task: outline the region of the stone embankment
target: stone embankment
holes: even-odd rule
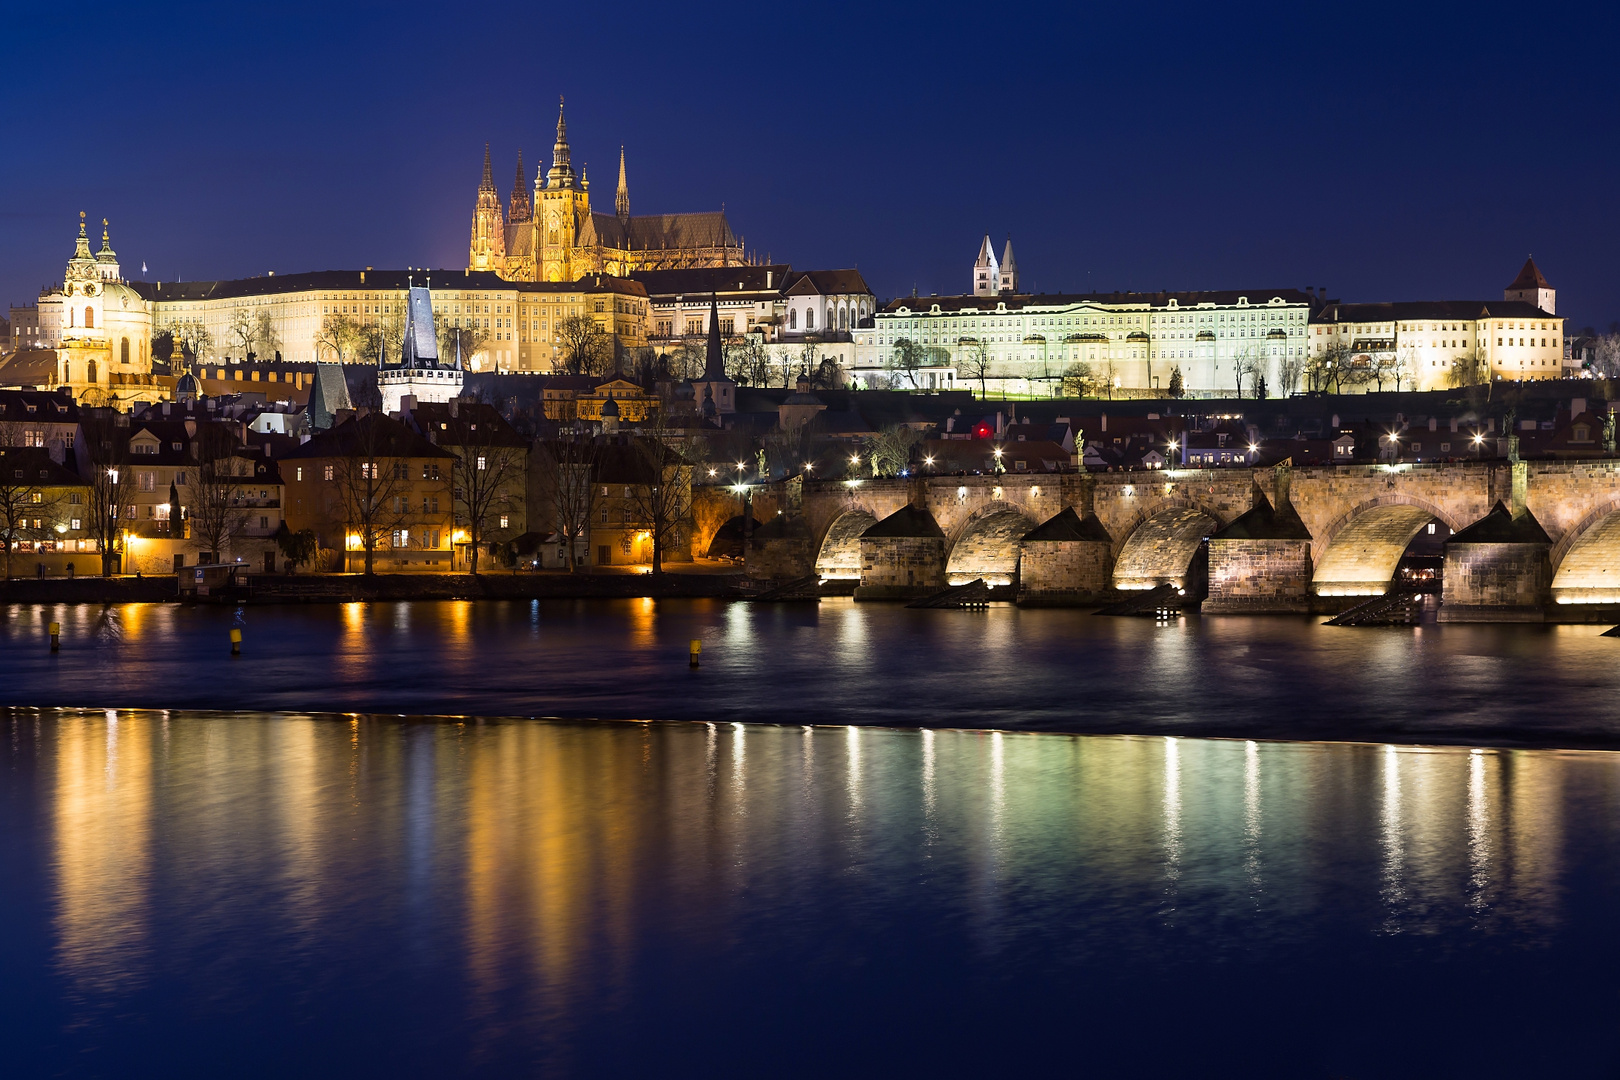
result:
[[[250,578],[248,584],[196,602],[263,604],[472,599],[505,600],[666,597],[707,597],[735,599],[749,594],[740,575],[674,573],[662,574],[586,574],[392,575],[269,575]],[[177,579],[173,576],[144,577],[15,579],[0,586],[0,603],[96,603],[179,602]]]

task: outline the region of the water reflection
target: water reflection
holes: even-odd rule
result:
[[[729,725],[575,725],[517,722],[410,724],[365,717],[245,716],[218,718],[121,711],[50,713],[31,735],[32,716],[11,713],[0,785],[36,770],[49,823],[51,955],[82,1002],[107,1002],[208,958],[223,979],[265,949],[304,978],[394,980],[458,979],[457,1008],[482,1044],[565,1047],[587,1013],[640,1000],[651,954],[687,973],[743,947],[795,965],[850,962],[872,949],[906,949],[894,926],[969,927],[980,955],[1031,955],[1081,965],[1118,953],[1143,961],[1190,941],[1264,957],[1341,925],[1352,938],[1517,934],[1520,941],[1543,941],[1564,916],[1568,805],[1609,789],[1617,765],[1608,755],[981,733]]]

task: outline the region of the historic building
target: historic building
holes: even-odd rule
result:
[[[560,107],[551,168],[536,175],[531,198],[523,189],[521,153],[513,193],[504,218],[494,180],[488,147],[474,209],[467,267],[469,271],[490,271],[509,281],[567,283],[591,274],[628,275],[637,270],[735,266],[747,263],[742,242],[733,234],[723,211],[639,216],[631,214],[624,152],[621,148],[613,213],[592,210],[588,176],[573,169],[564,118]]]
[[[936,389],[945,370],[952,374],[951,384],[971,383],[1015,395],[1056,396],[1069,366],[1084,363],[1099,390],[1167,391],[1179,369],[1183,389],[1199,394],[1236,393],[1240,368],[1244,373],[1244,394],[1257,374],[1273,393],[1284,388],[1283,364],[1304,361],[1312,296],[1291,288],[1197,292],[1030,295],[1013,293],[901,298],[877,311],[871,327],[857,328],[854,376],[860,386],[894,380],[895,342],[906,338],[925,349],[924,377],[933,376]]]
[[[1388,373],[1377,384],[1393,389],[1397,375],[1403,388],[1425,390],[1446,388],[1457,383],[1459,367],[1476,366],[1472,379],[1523,380],[1558,379],[1578,374],[1578,370],[1565,371],[1564,322],[1555,316],[1556,292],[1529,258],[1517,277],[1505,288],[1503,301],[1431,301],[1355,304],[1332,302],[1321,305],[1311,320],[1312,355],[1323,356],[1332,350],[1334,364],[1343,364],[1359,386],[1369,383],[1368,372]],[[1334,378],[1330,387],[1341,390],[1346,379]]]
[[[399,355],[390,361],[385,352],[378,357],[378,386],[381,394],[383,412],[390,414],[400,413],[402,399],[410,397],[420,402],[444,403],[460,396],[464,381],[464,368],[459,350],[451,357],[440,358],[430,291],[424,287],[412,287],[409,292],[404,330]]]
[[[61,285],[40,295],[38,306],[38,344],[54,351],[54,357],[32,358],[55,370],[35,372],[27,385],[70,388],[76,401],[99,405],[158,400],[168,394],[153,381],[150,350],[153,327],[152,314],[141,296],[123,280],[104,219],[101,249],[92,255],[82,211],[74,254],[68,262]],[[4,379],[21,386],[21,376]]]

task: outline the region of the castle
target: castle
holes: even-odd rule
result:
[[[561,105],[551,169],[536,176],[531,197],[525,188],[521,151],[509,206],[504,216],[493,179],[488,146],[473,216],[467,270],[492,271],[505,280],[525,282],[572,282],[592,273],[622,276],[641,270],[737,266],[747,264],[742,244],[732,231],[723,212],[631,216],[623,148],[613,214],[592,211],[588,176],[573,169]]]

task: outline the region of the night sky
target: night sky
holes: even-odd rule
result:
[[[1344,300],[1496,298],[1532,252],[1575,328],[1620,319],[1620,234],[1614,212],[1617,84],[1609,71],[1614,7],[1365,5],[714,4],[700,7],[556,2],[541,4],[402,4],[18,5],[8,10],[0,76],[6,133],[0,141],[0,303],[25,303],[63,272],[80,210],[109,219],[126,276],[209,278],[368,265],[462,267],[486,139],[504,207],[521,146],[529,179],[551,152],[558,94],[566,95],[574,162],[588,164],[594,202],[611,211],[619,144],[626,146],[635,213],[725,209],[750,248],[800,268],[858,265],[879,296],[965,290],[980,236],[1013,237],[1025,290],[1323,287]]]

